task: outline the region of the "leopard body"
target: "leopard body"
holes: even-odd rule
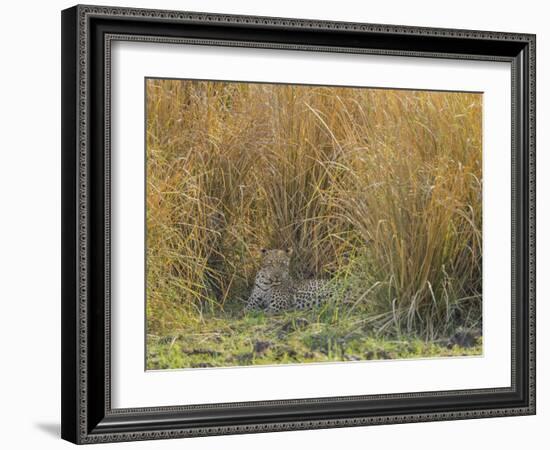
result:
[[[254,286],[246,305],[245,310],[263,310],[270,313],[276,313],[287,310],[303,310],[318,307],[335,295],[334,285],[328,280],[320,279],[295,280],[291,277],[289,268],[292,249],[285,250],[262,250],[262,264],[256,275]]]

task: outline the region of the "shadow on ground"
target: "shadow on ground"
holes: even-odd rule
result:
[[[54,437],[59,438],[61,435],[61,427],[59,423],[36,423],[35,426],[44,433]]]

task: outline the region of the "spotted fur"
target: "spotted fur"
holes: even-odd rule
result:
[[[264,250],[263,255],[262,264],[256,276],[254,286],[245,308],[247,310],[263,310],[271,313],[275,313],[286,310],[300,310],[313,308],[321,305],[335,294],[333,285],[327,280],[318,279],[304,280],[293,280],[290,275],[289,267],[292,249],[282,250]]]

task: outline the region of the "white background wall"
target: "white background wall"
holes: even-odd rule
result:
[[[0,392],[0,445],[4,448],[67,448],[71,445],[59,439],[60,366],[60,10],[73,5],[70,1],[55,0],[46,2],[11,2],[2,6],[0,93]],[[550,187],[548,148],[550,144],[548,131],[550,92],[545,82],[550,76],[548,12],[543,1],[479,1],[463,0],[459,2],[390,0],[377,2],[281,0],[266,2],[247,0],[134,0],[120,1],[112,0],[105,3],[113,5],[367,22],[536,33],[538,40],[538,193],[538,416],[389,426],[202,438],[198,439],[117,444],[118,448],[173,448],[206,449],[223,447],[231,449],[312,447],[319,448],[399,448],[418,449],[544,448],[550,416],[550,396],[547,383],[550,333],[545,326],[549,309],[545,301],[549,293],[549,261],[544,255],[550,251],[547,229],[550,225],[548,202],[545,197]]]

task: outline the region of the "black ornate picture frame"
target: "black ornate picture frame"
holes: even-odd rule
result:
[[[535,35],[526,34],[271,18],[78,5],[62,12],[62,438],[78,444],[184,437],[479,418],[535,414]],[[483,389],[300,399],[125,409],[111,408],[110,297],[110,176],[110,49],[113,41],[134,41],[274,49],[509,62],[512,68],[512,115],[511,119],[512,177],[512,356],[511,387]]]

